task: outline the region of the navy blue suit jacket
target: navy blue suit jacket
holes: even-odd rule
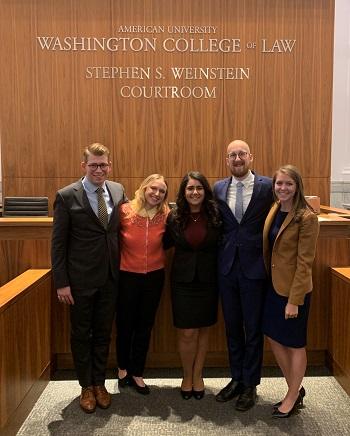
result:
[[[245,276],[249,279],[266,279],[266,272],[263,259],[263,230],[265,219],[273,203],[272,182],[270,178],[255,174],[253,193],[250,202],[240,223],[239,224],[226,201],[228,188],[231,182],[231,177],[216,182],[213,189],[223,220],[223,234],[221,243],[219,247],[218,268],[220,274],[227,275],[230,271],[236,256],[239,256],[240,265]]]

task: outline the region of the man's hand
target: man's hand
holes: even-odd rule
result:
[[[71,293],[71,289],[70,286],[68,286],[61,288],[57,289],[57,293],[59,302],[64,303],[70,305],[74,305],[74,300]]]

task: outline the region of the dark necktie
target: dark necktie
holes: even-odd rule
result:
[[[106,230],[108,223],[108,216],[106,204],[104,199],[103,192],[104,192],[102,187],[98,187],[96,191],[97,192],[98,206],[98,217],[101,223]]]
[[[238,222],[240,223],[243,216],[243,186],[244,186],[242,182],[237,182],[236,187],[236,195],[235,212],[235,216]]]

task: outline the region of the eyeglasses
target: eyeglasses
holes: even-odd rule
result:
[[[90,169],[95,171],[96,170],[99,168],[102,170],[106,170],[109,166],[109,164],[107,163],[95,164],[97,163],[90,163],[92,164],[87,164],[87,165]]]
[[[233,152],[233,153],[228,154],[228,158],[234,160],[236,160],[237,156],[241,159],[247,158],[246,157],[248,154],[248,152],[244,151],[240,151],[237,153]]]

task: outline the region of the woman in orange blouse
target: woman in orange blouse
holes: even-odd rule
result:
[[[162,174],[152,174],[145,179],[135,193],[135,198],[129,203],[124,203],[120,208],[120,249],[121,255],[120,280],[117,309],[117,336],[116,345],[117,351],[119,387],[133,386],[139,394],[150,394],[150,388],[144,383],[143,374],[152,329],[164,282],[164,268],[165,256],[162,242],[168,210],[166,201],[167,195],[167,185]]]

